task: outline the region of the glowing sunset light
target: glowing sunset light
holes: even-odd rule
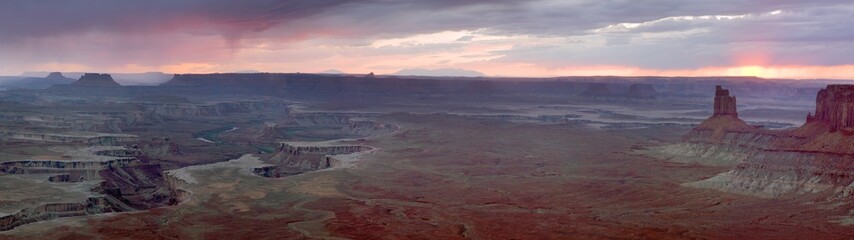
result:
[[[734,75],[763,77],[768,77],[765,73],[765,68],[758,66],[746,66],[742,67],[739,67],[735,69],[734,69],[737,73]],[[734,74],[727,74],[729,75],[733,75]]]
[[[25,1],[17,7],[0,8],[0,75],[17,75],[27,71],[71,71],[199,73],[244,71],[287,72],[318,72],[334,69],[355,73],[391,74],[404,69],[458,69],[479,72],[489,76],[516,76],[533,77],[606,75],[619,76],[755,76],[765,78],[817,79],[821,78],[854,79],[853,36],[843,29],[854,17],[854,4],[838,2],[729,3],[666,1],[658,8],[648,8],[650,3],[639,1],[620,1],[616,2],[543,0],[497,3],[490,1],[442,1],[433,4],[419,1],[386,4],[328,1],[284,2],[248,1],[237,7],[230,1],[175,3],[106,4],[95,9],[101,14],[80,14],[91,9],[72,2]],[[127,18],[120,13],[157,12],[156,16],[140,15]],[[39,17],[37,9],[54,9],[50,18]]]
[[[773,66],[769,67],[755,66],[713,67],[693,69],[661,70],[622,66],[591,66],[567,67],[556,69],[550,69],[528,64],[513,64],[481,71],[487,74],[501,76],[617,76],[668,76],[672,77],[679,76],[695,77],[710,76],[752,76],[770,79],[780,78],[791,79],[854,79],[854,65],[830,66]]]

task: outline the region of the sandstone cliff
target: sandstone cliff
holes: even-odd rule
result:
[[[176,204],[181,200],[186,198],[186,193],[181,191],[176,184],[166,177],[159,164],[149,164],[136,157],[142,154],[139,150],[120,147],[92,147],[83,151],[98,156],[77,156],[86,160],[31,160],[9,161],[0,163],[0,174],[47,174],[46,180],[53,182],[79,182],[84,184],[93,183],[95,185],[85,185],[86,190],[91,197],[81,202],[45,202],[24,208],[16,213],[4,216],[0,215],[0,231],[5,231],[24,224],[64,217],[96,214],[108,212],[134,211]]]
[[[739,118],[736,108],[736,100],[735,96],[730,96],[729,91],[720,86],[716,86],[713,108],[713,115],[694,128],[689,134],[685,136],[685,140],[691,142],[707,142],[714,143],[718,142],[737,141],[739,137],[738,134],[758,133],[756,128],[748,124]]]
[[[768,130],[752,127],[738,119],[735,107],[735,97],[730,96],[727,90],[717,87],[715,96],[714,115],[687,135],[682,143],[662,147],[652,151],[654,155],[678,162],[694,162],[711,165],[728,165],[733,166],[732,170],[702,181],[684,184],[688,186],[714,189],[722,191],[770,198],[797,197],[807,194],[819,196],[827,201],[848,201],[854,192],[854,175],[849,174],[854,170],[854,137],[845,133],[851,126],[851,109],[854,93],[854,85],[831,85],[820,91],[816,100],[816,116],[808,115],[808,122],[797,129],[785,130]]]
[[[729,90],[725,89],[718,85],[716,88],[714,102],[714,111],[713,116],[733,116],[737,117],[738,115],[736,107],[736,97],[729,94]]]
[[[828,85],[827,88],[820,90],[817,95],[815,112],[814,116],[808,116],[808,122],[818,121],[827,124],[832,132],[843,130],[850,132],[854,130],[849,128],[854,127],[854,85]]]
[[[369,151],[373,149],[372,147],[356,145],[336,145],[310,144],[306,145],[290,143],[281,143],[276,153],[266,161],[276,167],[268,167],[255,169],[254,173],[267,177],[280,177],[329,168],[337,164],[334,155],[343,155]]]

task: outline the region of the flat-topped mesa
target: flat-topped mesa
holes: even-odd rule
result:
[[[731,116],[738,117],[736,106],[736,97],[729,94],[729,90],[723,88],[719,85],[717,85],[716,88],[714,102],[714,111],[713,116]]]
[[[44,77],[47,79],[54,80],[63,80],[68,79],[64,76],[63,76],[61,72],[50,72],[48,76]]]
[[[120,87],[121,85],[114,81],[110,74],[86,73],[80,78],[80,79],[71,84],[74,86],[85,86],[106,87]]]
[[[827,124],[831,132],[842,130],[847,130],[854,131],[850,128],[854,127],[854,85],[831,84],[817,93],[815,115],[806,117],[808,122],[813,122],[817,121]]]

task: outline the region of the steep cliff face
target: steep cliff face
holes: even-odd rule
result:
[[[99,147],[86,150],[105,158],[101,159],[94,157],[90,160],[32,160],[10,161],[0,163],[0,174],[50,174],[46,179],[51,182],[74,182],[93,183],[84,187],[91,197],[81,202],[64,202],[39,204],[22,209],[14,214],[0,216],[0,231],[8,230],[24,224],[64,217],[96,214],[108,212],[117,212],[141,210],[176,204],[187,197],[187,193],[179,188],[180,184],[167,178],[159,164],[146,163],[136,157],[142,153],[138,150],[132,149]]]
[[[9,161],[0,163],[0,173],[13,174],[34,174],[57,173],[71,173],[76,179],[83,180],[99,180],[98,172],[106,168],[113,166],[130,166],[138,164],[138,160],[131,158],[124,158],[115,160],[101,161],[77,161],[55,160],[31,160]]]
[[[275,164],[275,167],[268,167],[255,169],[255,173],[267,177],[280,177],[329,168],[336,164],[335,155],[343,155],[356,153],[373,150],[373,147],[355,145],[327,146],[303,146],[286,143],[282,143],[275,154],[267,160],[268,163]]]
[[[69,203],[50,203],[23,209],[16,213],[0,217],[0,231],[6,231],[25,224],[65,217],[79,216],[104,213],[118,211],[109,202],[105,197],[91,197],[81,202]]]
[[[735,97],[729,95],[729,91],[719,86],[715,86],[714,111],[713,115],[702,122],[684,137],[686,142],[701,142],[731,144],[750,144],[758,137],[763,138],[755,135],[765,135],[760,132],[754,127],[749,125],[738,117],[738,112],[735,107]]]
[[[828,201],[850,201],[854,187],[854,146],[854,137],[843,133],[851,125],[850,114],[854,93],[854,86],[844,85],[832,85],[819,92],[816,105],[816,117],[808,116],[808,123],[796,129],[775,131],[753,128],[739,120],[735,108],[735,99],[724,89],[717,87],[715,99],[715,114],[687,135],[682,143],[662,147],[654,151],[653,155],[679,162],[695,162],[712,165],[733,165],[732,170],[702,181],[683,184],[691,187],[708,188],[723,191],[769,198],[796,197],[806,194],[823,197]]]
[[[111,75],[107,74],[90,73],[86,73],[78,80],[72,83],[73,86],[101,87],[121,87],[121,85],[114,81]]]
[[[729,90],[725,89],[718,85],[716,88],[714,102],[714,111],[713,116],[733,116],[738,117],[736,106],[736,97],[729,94]]]
[[[815,121],[824,123],[828,125],[830,132],[840,131],[841,130],[850,132],[854,131],[854,118],[854,85],[828,85],[827,88],[820,90],[817,95],[816,102],[816,107],[814,116],[808,116],[808,121],[811,122]]]
[[[71,143],[78,143],[87,144],[93,146],[99,145],[104,146],[121,145],[138,141],[138,137],[134,135],[118,134],[83,133],[73,134],[75,135],[67,134],[39,133],[17,132],[0,132],[0,139],[11,139],[37,141]]]
[[[139,151],[144,155],[150,159],[160,159],[172,156],[178,156],[183,155],[181,148],[178,144],[172,141],[168,138],[153,138],[145,141],[141,141],[137,144],[129,146],[132,149]]]
[[[102,193],[119,202],[115,203],[121,211],[128,211],[146,209],[176,204],[178,201],[178,194],[176,190],[171,188],[164,176],[164,173],[159,164],[142,164],[133,166],[111,166],[99,172],[103,181],[101,185],[101,189]]]

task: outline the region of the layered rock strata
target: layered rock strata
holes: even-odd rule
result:
[[[65,203],[48,203],[24,209],[14,214],[4,216],[0,216],[0,231],[6,231],[25,224],[65,217],[79,216],[96,214],[119,211],[104,197],[91,197],[81,202]]]
[[[831,85],[817,94],[816,116],[808,115],[807,123],[797,129],[783,130],[768,130],[749,126],[738,118],[735,108],[735,99],[725,89],[717,88],[714,108],[715,114],[686,135],[682,143],[662,147],[654,150],[652,154],[679,162],[695,162],[700,164],[733,166],[732,170],[702,181],[684,184],[692,187],[709,188],[723,191],[769,198],[796,197],[806,194],[817,196],[829,201],[850,200],[854,189],[854,146],[854,138],[844,133],[850,125],[849,119],[850,96],[854,96],[854,85]]]
[[[104,146],[111,145],[121,145],[138,141],[138,136],[125,134],[84,133],[72,133],[66,134],[44,133],[20,132],[0,132],[0,139],[10,139],[36,141],[70,143],[77,143],[91,145],[100,145]]]
[[[0,231],[8,230],[24,224],[63,217],[76,216],[113,212],[134,211],[176,204],[186,197],[186,193],[179,189],[175,183],[166,177],[159,164],[150,164],[136,158],[142,153],[135,149],[105,148],[96,147],[82,152],[90,152],[101,155],[103,159],[94,158],[90,160],[32,160],[10,161],[0,163],[0,174],[51,174],[46,180],[50,182],[78,182],[86,184],[90,197],[81,202],[51,203],[44,203],[34,206],[25,208],[13,214],[0,216]]]
[[[830,132],[844,130],[850,132],[854,131],[850,128],[854,127],[854,85],[828,85],[827,88],[821,90],[817,93],[815,114],[807,117],[808,122],[821,122],[825,124],[829,127]]]
[[[254,172],[259,175],[267,177],[280,177],[329,168],[341,163],[335,156],[371,151],[372,147],[356,145],[333,145],[315,144],[293,143],[281,143],[275,154],[266,161],[275,165],[261,168],[256,168]]]

